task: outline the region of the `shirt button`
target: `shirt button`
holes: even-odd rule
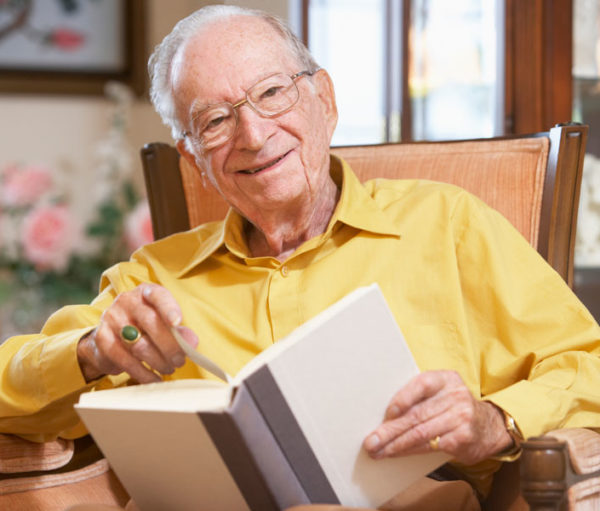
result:
[[[280,270],[283,277],[287,277],[289,273],[289,270],[287,266],[285,265],[283,266],[282,266]]]

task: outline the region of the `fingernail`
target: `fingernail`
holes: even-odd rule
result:
[[[181,322],[181,318],[178,312],[174,311],[170,311],[167,315],[167,318],[171,326],[177,326]]]
[[[145,298],[149,298],[152,292],[152,288],[148,286],[144,287],[144,288],[142,293]]]
[[[181,354],[177,354],[172,357],[172,363],[177,367],[181,367],[185,362],[185,356]]]
[[[372,450],[378,447],[380,443],[380,439],[378,435],[377,434],[373,434],[367,438],[365,442],[365,446],[368,450]]]

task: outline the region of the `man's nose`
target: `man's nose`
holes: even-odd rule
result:
[[[248,103],[239,106],[237,112],[237,124],[234,136],[235,148],[255,151],[261,149],[268,138],[273,129],[274,124],[273,120],[262,116],[252,108]]]

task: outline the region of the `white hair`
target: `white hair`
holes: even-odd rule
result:
[[[150,78],[150,100],[164,123],[171,128],[172,137],[176,140],[182,137],[184,129],[175,113],[175,106],[170,75],[172,62],[178,51],[189,39],[197,34],[204,27],[210,23],[237,16],[250,16],[259,18],[270,24],[282,37],[289,49],[292,56],[298,60],[301,65],[312,73],[318,69],[318,65],[306,47],[302,42],[280,18],[262,11],[231,5],[212,5],[201,8],[177,23],[173,29],[154,50],[148,62],[148,67]]]

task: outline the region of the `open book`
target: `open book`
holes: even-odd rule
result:
[[[374,284],[354,291],[258,355],[228,383],[205,380],[184,380],[134,386],[82,394],[76,409],[123,484],[141,510],[278,510],[304,503],[339,503],[350,506],[377,507],[417,479],[447,461],[448,455],[440,453],[376,460],[370,459],[362,447],[364,437],[379,424],[394,393],[419,371],[378,286]]]

